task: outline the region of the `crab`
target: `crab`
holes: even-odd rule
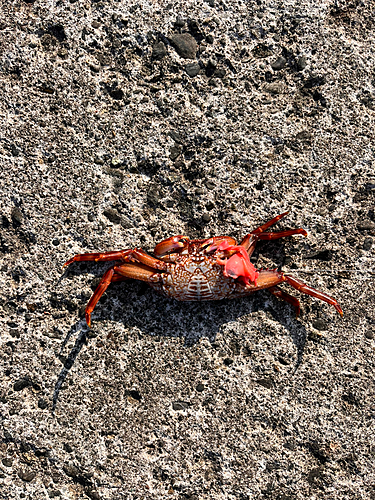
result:
[[[91,315],[97,303],[111,283],[133,279],[143,281],[163,295],[182,301],[197,301],[231,299],[243,297],[266,288],[274,295],[292,305],[298,318],[300,311],[299,300],[280,289],[278,285],[285,282],[297,290],[333,305],[341,317],[344,313],[337,301],[327,294],[315,289],[296,278],[284,273],[279,269],[256,269],[249,260],[259,240],[273,240],[299,234],[307,237],[307,232],[302,228],[273,232],[265,231],[290,212],[284,212],[247,234],[238,245],[233,237],[221,236],[204,239],[190,240],[187,236],[181,235],[173,236],[164,240],[155,246],[153,256],[138,248],[107,252],[78,254],[67,261],[64,266],[83,261],[116,261],[113,265],[106,271],[86,307],[85,316],[87,324],[91,328]]]

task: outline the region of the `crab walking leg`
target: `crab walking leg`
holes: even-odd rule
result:
[[[296,317],[298,317],[300,313],[300,303],[297,298],[296,298],[285,292],[275,285],[274,287],[267,288],[272,294],[281,299],[292,305],[295,309],[296,313]]]
[[[259,234],[263,232],[267,229],[273,225],[290,212],[288,211],[287,211],[275,217],[263,225],[259,227],[252,231],[251,230],[251,234]]]
[[[128,279],[134,279],[144,281],[148,281],[155,275],[157,275],[154,270],[141,264],[132,264],[128,263],[120,266],[115,266],[107,271],[104,275],[87,305],[85,313],[86,321],[89,327],[91,327],[91,315],[96,305],[110,284],[114,282],[125,281]]]
[[[104,275],[96,289],[94,293],[91,297],[86,307],[85,314],[86,322],[89,327],[91,327],[91,315],[97,303],[108,287],[112,281],[114,274],[114,269],[110,268]]]
[[[148,282],[156,282],[160,281],[161,273],[157,273],[156,270],[148,266],[138,263],[125,263],[114,267],[115,274],[120,276],[124,279],[133,279]]]
[[[239,246],[244,246],[250,258],[255,248],[257,241],[262,240],[273,240],[294,235],[301,234],[307,237],[307,233],[304,229],[300,228],[276,232],[265,233],[264,231],[274,224],[283,217],[290,212],[286,212],[277,216],[273,219],[265,224],[252,231],[244,237]]]
[[[334,306],[338,313],[342,316],[343,312],[337,301],[329,295],[319,291],[299,280],[288,275],[284,275],[284,273],[276,269],[274,270],[262,270],[258,273],[256,290],[276,288],[278,291],[277,285],[283,282],[286,282],[300,292],[312,296],[328,303]],[[290,299],[295,299],[284,292],[281,292],[285,295],[277,295],[296,307],[295,303],[292,303]],[[255,291],[253,286],[249,290],[250,292]],[[284,296],[288,295],[288,299]],[[272,293],[276,294],[271,290]]]
[[[307,232],[301,228],[286,230],[285,231],[264,233],[255,234],[251,233],[245,236],[239,245],[244,247],[250,257],[255,249],[256,243],[260,240],[274,240],[298,234],[303,234],[301,235],[307,236]]]
[[[140,249],[127,249],[129,250],[124,250],[99,253],[88,253],[75,255],[64,264],[65,267],[74,262],[87,261],[105,261],[122,260],[126,262],[133,261],[138,262],[159,270],[166,270],[168,265],[164,262],[156,258],[151,256],[142,250]]]
[[[121,250],[119,251],[114,251],[99,253],[92,253],[78,254],[73,257],[66,262],[63,266],[67,266],[74,262],[89,261],[96,261],[94,262],[103,261],[107,261],[120,260],[124,258],[130,252],[133,250]]]
[[[343,316],[343,312],[340,306],[336,300],[327,294],[324,293],[317,290],[301,281],[297,279],[287,275],[283,275],[283,281],[285,281],[296,289],[301,292],[312,296],[333,305],[340,315]]]
[[[250,256],[252,253],[258,240],[258,236],[271,226],[273,225],[290,212],[286,212],[279,215],[269,221],[263,225],[255,229],[245,236],[241,241],[240,246],[244,246]]]
[[[151,256],[141,249],[134,249],[128,254],[124,260],[127,262],[138,262],[144,265],[157,270],[164,271],[168,270],[168,264],[162,261],[157,258]],[[136,279],[141,279],[140,277]]]
[[[257,234],[257,239],[262,240],[274,240],[298,234],[302,234],[303,236],[307,236],[307,231],[302,228],[296,228],[298,229],[294,229],[277,232],[262,233],[258,235]]]

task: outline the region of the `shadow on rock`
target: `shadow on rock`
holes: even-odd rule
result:
[[[93,330],[104,319],[123,323],[126,328],[137,328],[142,334],[152,336],[175,337],[184,338],[186,347],[192,346],[202,338],[208,338],[209,342],[214,342],[216,336],[222,326],[235,321],[242,317],[268,308],[274,320],[288,330],[297,350],[297,361],[294,372],[302,362],[303,354],[307,336],[306,330],[303,324],[294,318],[294,311],[287,305],[272,297],[267,296],[267,292],[258,292],[248,297],[232,300],[192,302],[181,302],[161,296],[141,282],[130,281],[119,284],[113,284],[99,302],[92,316]],[[78,334],[74,345],[66,359],[55,386],[53,398],[53,409],[55,409],[60,389],[83,346],[87,341],[87,335],[89,331],[84,319],[80,320],[72,326],[66,336],[61,347],[61,353],[72,335]]]

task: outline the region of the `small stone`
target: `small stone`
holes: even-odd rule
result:
[[[370,237],[369,237],[365,239],[363,245],[363,250],[368,251],[371,249],[373,243],[373,239]]]
[[[256,382],[260,385],[268,389],[271,389],[273,385],[273,383],[272,379],[264,378],[262,379],[258,379]]]
[[[306,259],[318,260],[325,261],[330,261],[332,258],[332,251],[328,249],[324,250],[323,250],[311,253],[303,257]]]
[[[182,152],[182,148],[179,146],[172,146],[170,149],[170,157],[172,161],[176,160],[181,153]]]
[[[365,337],[370,340],[374,339],[374,335],[375,336],[373,331],[369,330],[365,332]]]
[[[185,70],[187,74],[191,77],[194,77],[198,75],[201,69],[199,64],[196,62],[192,62],[194,63],[189,63],[185,66]]]
[[[182,143],[182,138],[179,132],[175,131],[176,130],[171,130],[168,135],[176,142],[178,143]]]
[[[200,383],[200,385],[199,383],[196,387],[196,391],[199,392],[203,392],[205,387],[204,386],[204,385]]]
[[[112,158],[110,166],[113,168],[118,168],[123,165],[123,160],[121,158],[117,157],[113,158]]]
[[[35,472],[29,471],[24,471],[22,470],[18,472],[18,475],[20,479],[26,482],[30,482],[35,478],[36,474]]]
[[[54,238],[52,241],[52,243],[54,246],[58,246],[60,243],[58,238]]]
[[[97,491],[92,489],[88,489],[86,492],[86,495],[92,500],[100,500],[100,496],[98,492]]]
[[[108,218],[111,222],[115,224],[119,224],[121,221],[121,217],[115,209],[109,208],[105,210],[104,209],[103,215]]]
[[[68,475],[70,477],[77,477],[79,474],[79,470],[76,466],[68,464],[68,465],[63,466],[63,469],[67,476]]]
[[[38,407],[41,409],[46,409],[48,406],[48,401],[46,399],[42,398],[41,397],[38,401]]]
[[[272,94],[280,94],[284,92],[284,87],[283,83],[279,82],[272,82],[271,84],[265,85],[264,90],[269,93]]]
[[[229,365],[233,364],[233,359],[229,358],[225,358],[223,361],[224,365],[227,366],[231,366]]]
[[[156,187],[151,187],[153,188],[150,188],[147,194],[147,199],[148,203],[154,206],[156,206],[159,202],[162,197],[162,196]]]
[[[357,228],[362,231],[370,231],[375,230],[375,223],[374,223],[371,221],[364,221],[357,224]]]
[[[48,491],[48,494],[50,498],[60,497],[61,496],[61,492],[58,490],[53,490],[55,489]]]
[[[21,154],[21,150],[14,144],[13,143],[10,147],[11,152],[14,157],[15,155],[15,157],[20,155]]]
[[[107,156],[107,154],[101,151],[96,154],[94,158],[94,162],[97,164],[102,165],[104,164]]]
[[[71,447],[69,443],[64,443],[63,447],[65,448],[63,449],[69,453],[72,453],[73,452],[73,448]]]
[[[184,410],[188,408],[189,407],[189,403],[188,402],[178,401],[177,402],[173,402],[172,405],[173,410],[178,411]]]
[[[32,383],[30,378],[29,377],[25,377],[25,378],[20,379],[13,384],[13,390],[15,391],[19,391],[30,386],[31,386]]]
[[[89,68],[95,73],[99,73],[100,69],[100,64],[97,63],[93,61],[92,61],[90,62],[89,63]]]
[[[284,57],[280,56],[277,60],[272,63],[271,64],[272,69],[276,71],[280,70],[285,67],[286,63],[286,59]]]
[[[307,62],[305,56],[299,56],[296,63],[298,71],[301,71],[305,69],[307,65]]]
[[[177,34],[170,37],[170,41],[172,45],[180,56],[180,57],[188,59],[195,59],[198,48],[197,42],[195,40],[191,35],[187,33]]]
[[[313,328],[320,331],[326,331],[328,328],[328,326],[326,322],[325,321],[321,319],[316,319],[312,324]]]
[[[65,59],[68,55],[68,50],[64,47],[60,47],[57,52],[57,54],[60,58]]]
[[[17,207],[15,207],[12,209],[11,216],[14,228],[15,227],[20,227],[23,221],[23,216],[21,210]]]
[[[178,16],[176,19],[175,23],[174,23],[177,28],[181,28],[185,25],[185,21],[180,17]]]
[[[258,44],[252,51],[253,56],[257,58],[265,58],[271,55],[272,55],[272,51],[267,45],[260,43],[262,44]]]
[[[12,466],[13,460],[11,457],[6,457],[2,459],[2,464],[6,467],[10,467]]]
[[[142,398],[141,394],[136,390],[130,390],[129,392],[129,396],[133,399],[137,401],[140,401]]]
[[[217,67],[217,60],[214,58],[210,58],[208,62],[207,61],[206,72],[206,76],[208,77],[212,77]]]
[[[153,46],[152,53],[152,58],[156,60],[160,60],[166,56],[167,52],[165,44],[161,41],[160,41]]]
[[[203,222],[207,223],[210,222],[211,218],[210,214],[206,213],[205,212],[202,216],[202,218]]]

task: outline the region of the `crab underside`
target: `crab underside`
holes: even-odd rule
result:
[[[334,306],[340,315],[344,315],[337,301],[328,295],[277,269],[256,270],[250,260],[258,240],[273,240],[297,234],[307,236],[307,232],[301,228],[275,232],[264,232],[289,212],[285,212],[247,234],[237,246],[235,239],[228,236],[221,236],[198,240],[191,240],[183,235],[173,236],[156,245],[153,257],[140,249],[131,249],[98,253],[90,253],[75,255],[63,265],[67,266],[73,262],[86,261],[116,261],[104,275],[86,307],[86,323],[91,327],[91,314],[100,298],[111,283],[132,279],[144,281],[157,291],[169,297],[182,301],[220,300],[226,298],[235,298],[242,297],[266,288],[274,295],[293,305],[298,317],[300,310],[299,300],[280,289],[278,285],[285,281],[299,291],[317,298]]]

